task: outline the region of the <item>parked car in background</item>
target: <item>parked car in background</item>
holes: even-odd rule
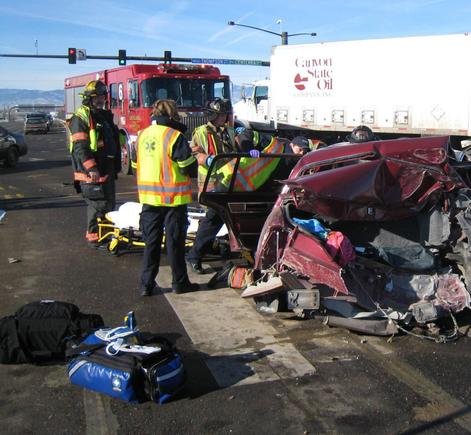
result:
[[[45,115],[44,116],[32,117],[27,117],[25,121],[24,130],[24,134],[26,135],[30,133],[41,133],[46,134],[49,130],[49,126],[48,121]]]
[[[0,160],[5,162],[7,166],[11,167],[15,167],[17,163],[20,156],[26,155],[28,151],[24,136],[21,134],[11,132],[4,127],[0,126]]]
[[[25,124],[30,119],[34,118],[38,118],[45,121],[47,124],[47,130],[49,131],[52,126],[53,122],[53,118],[51,114],[50,113],[36,112],[32,112],[34,113],[30,113],[26,114],[25,119]]]

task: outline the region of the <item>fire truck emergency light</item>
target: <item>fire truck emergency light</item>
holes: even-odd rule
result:
[[[71,64],[76,64],[77,57],[77,53],[76,48],[68,48],[68,63]]]
[[[126,54],[126,50],[122,49],[121,48],[118,52],[118,61],[120,66],[122,66],[126,65],[126,59],[127,61]]]

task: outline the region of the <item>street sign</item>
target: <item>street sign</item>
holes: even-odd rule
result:
[[[79,61],[83,61],[87,60],[86,51],[86,49],[79,49],[81,48],[77,49],[77,60]]]
[[[241,65],[262,66],[266,66],[266,62],[258,60],[254,60],[232,59],[227,59],[205,58],[191,58],[191,63],[200,64],[216,64],[237,65]]]

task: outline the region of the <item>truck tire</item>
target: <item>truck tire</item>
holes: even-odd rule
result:
[[[6,165],[13,168],[16,167],[19,158],[19,154],[17,148],[14,146],[10,146],[7,151],[6,160]]]
[[[128,175],[132,174],[131,157],[131,153],[130,148],[128,143],[126,142],[121,148],[121,170],[124,175]]]

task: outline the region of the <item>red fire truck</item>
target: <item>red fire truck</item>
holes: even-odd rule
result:
[[[65,105],[66,117],[70,117],[81,104],[81,93],[86,84],[92,80],[102,80],[108,87],[109,96],[107,105],[114,115],[114,121],[127,138],[127,142],[122,151],[122,165],[124,173],[132,173],[131,160],[135,160],[135,149],[138,130],[142,130],[150,124],[150,113],[154,102],[159,99],[174,99],[177,103],[182,122],[188,127],[187,135],[189,139],[194,128],[207,122],[207,116],[205,110],[207,102],[216,98],[230,98],[230,86],[229,77],[221,74],[218,68],[210,65],[163,64],[153,65],[135,64],[67,78],[65,80]]]

